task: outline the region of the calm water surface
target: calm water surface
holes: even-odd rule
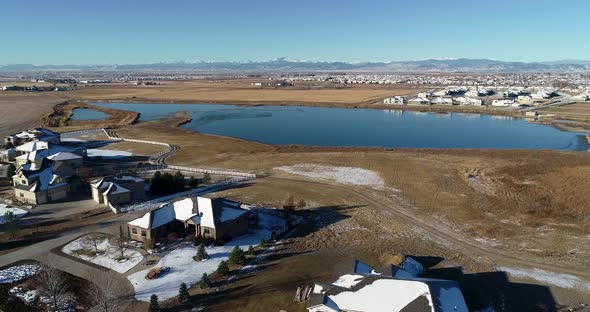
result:
[[[547,149],[587,151],[589,147],[582,133],[565,132],[553,127],[529,123],[522,119],[509,117],[457,113],[443,114],[414,112],[395,110],[349,109],[310,107],[272,106],[248,107],[228,105],[202,104],[152,104],[130,103],[92,103],[104,107],[140,112],[140,121],[152,120],[170,116],[176,111],[189,111],[194,119],[182,127],[203,133],[229,136],[279,145],[296,144],[315,146],[360,146],[402,148],[448,148]]]
[[[73,114],[71,118],[73,120],[101,120],[110,117],[110,115],[103,112],[92,109],[82,108],[78,108],[74,109]]]

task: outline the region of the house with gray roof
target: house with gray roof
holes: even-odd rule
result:
[[[380,312],[469,312],[460,287],[456,281],[417,277],[423,270],[422,264],[407,256],[400,267],[394,266],[391,275],[382,274],[375,271],[372,267],[357,260],[354,266],[353,273],[342,275],[334,282],[330,284],[315,284],[307,303],[307,309],[311,312],[367,311]]]

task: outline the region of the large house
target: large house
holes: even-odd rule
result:
[[[12,177],[15,194],[18,200],[33,204],[41,204],[53,202],[65,199],[71,193],[79,188],[79,180],[76,176],[76,172],[83,164],[83,157],[86,153],[86,149],[73,146],[63,146],[56,143],[59,139],[59,134],[57,137],[50,135],[54,132],[40,131],[36,138],[44,138],[50,141],[43,141],[33,140],[18,146],[14,149],[21,155],[16,157],[16,174]],[[26,136],[16,135],[11,139],[18,138],[23,141]],[[15,139],[15,142],[23,142]]]
[[[163,239],[171,232],[189,234],[210,238],[216,241],[229,239],[247,234],[249,224],[248,211],[240,208],[239,203],[220,198],[212,199],[201,197],[189,198],[171,203],[164,204],[152,211],[148,212],[143,216],[128,223],[130,237],[135,240],[145,242],[156,242]]]
[[[379,274],[371,267],[359,261],[355,261],[354,269],[352,274],[346,274],[338,278],[333,284],[322,284],[316,283],[309,298],[307,308],[311,312],[367,311],[378,312],[406,311],[445,312],[469,312],[462,293],[457,282],[448,280],[416,277],[423,272],[422,264],[407,256],[401,266],[392,266],[391,274]]]
[[[41,141],[50,143],[55,144],[61,143],[60,134],[44,128],[34,128],[36,129],[26,130],[19,133],[12,134],[5,137],[5,143],[10,143],[14,146],[21,145],[28,142],[37,141]]]
[[[131,176],[123,176],[121,177],[101,178],[90,183],[92,191],[92,198],[98,203],[110,206],[122,204],[145,199],[145,183],[143,179]]]
[[[15,195],[19,201],[26,202],[32,204],[42,204],[65,199],[69,193],[75,190],[77,185],[75,177],[69,174],[71,167],[62,161],[54,160],[47,158],[43,158],[35,162],[25,164],[17,168],[16,174],[12,177]]]

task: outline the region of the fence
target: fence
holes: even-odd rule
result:
[[[242,184],[254,180],[253,178],[244,177],[240,177],[224,181],[210,185],[201,187],[191,190],[183,192],[173,194],[161,197],[137,204],[120,207],[111,207],[115,213],[124,212],[141,211],[153,209],[158,207],[161,203],[175,199],[175,198],[191,196],[199,196],[208,193],[222,190],[226,188]]]
[[[104,131],[104,129],[100,128],[96,129],[91,129],[75,131],[61,133],[60,136],[61,137],[72,137],[89,134]]]

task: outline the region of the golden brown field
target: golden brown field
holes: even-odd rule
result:
[[[342,89],[334,89],[326,88],[322,89],[288,88],[263,88],[249,85],[252,80],[246,79],[232,80],[194,81],[184,82],[162,82],[166,85],[152,86],[137,86],[117,84],[103,85],[92,85],[84,87],[80,87],[75,91],[70,92],[72,98],[88,100],[119,100],[171,102],[195,102],[214,103],[255,104],[269,103],[276,104],[303,103],[307,105],[325,103],[355,105],[376,101],[388,96],[414,94],[425,89],[406,86],[400,86],[382,87],[358,86]]]

